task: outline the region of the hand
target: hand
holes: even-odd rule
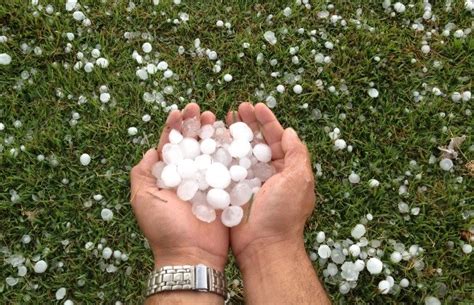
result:
[[[274,245],[280,245],[282,250],[292,246],[304,251],[303,234],[304,226],[314,207],[315,196],[314,191],[314,177],[312,171],[309,154],[306,147],[300,140],[294,130],[290,128],[284,130],[270,109],[263,104],[257,104],[255,107],[248,103],[241,103],[237,113],[228,113],[227,122],[231,123],[233,117],[246,123],[255,131],[261,130],[265,139],[272,151],[272,162],[278,172],[264,183],[262,187],[254,197],[253,202],[244,206],[245,211],[242,223],[236,227],[231,228],[231,246],[241,269],[246,269],[247,260],[251,262],[256,252],[267,249],[277,249]]]
[[[157,149],[151,149],[147,151],[143,158],[131,171],[131,201],[134,212],[140,227],[148,241],[154,254],[156,268],[166,265],[178,265],[203,263],[217,270],[223,271],[227,258],[229,243],[229,230],[218,220],[211,223],[206,223],[197,219],[191,212],[191,204],[180,200],[173,190],[157,190],[156,179],[151,173],[152,165],[159,161],[159,154],[163,146],[168,140],[168,136],[171,129],[180,130],[183,119],[200,116],[201,124],[212,124],[215,120],[215,116],[210,112],[204,112],[201,116],[198,104],[193,103],[187,105],[183,111],[173,111],[168,118]]]

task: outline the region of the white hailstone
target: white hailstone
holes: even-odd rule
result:
[[[473,247],[469,244],[464,244],[462,247],[462,249],[463,253],[468,254],[470,254],[472,251]]]
[[[199,188],[199,184],[194,180],[187,180],[180,184],[176,191],[178,198],[179,198],[184,201],[187,201],[192,199],[198,190]]]
[[[84,65],[84,71],[87,73],[93,72],[92,71],[94,67],[94,64],[90,62],[89,62]]]
[[[183,140],[183,136],[178,130],[174,129],[172,129],[169,134],[169,142],[172,144],[178,144]]]
[[[354,262],[354,266],[356,271],[359,272],[363,271],[365,267],[365,262],[363,260],[359,259]]]
[[[474,1],[472,0],[465,0],[464,5],[465,9],[469,11],[473,11],[474,9]]]
[[[331,255],[331,250],[329,246],[327,245],[320,245],[318,249],[318,253],[319,257],[323,258],[324,259],[329,258]]]
[[[157,66],[158,70],[163,71],[167,70],[168,68],[168,63],[164,61],[160,61]]]
[[[320,230],[317,234],[316,239],[318,243],[321,243],[325,241],[326,235],[325,237],[325,232],[321,231]]]
[[[183,180],[185,179],[189,179],[193,178],[198,170],[192,159],[183,159],[177,163],[177,171],[180,176]]]
[[[186,158],[193,159],[199,155],[200,155],[200,147],[199,143],[196,139],[192,138],[185,138],[179,143],[179,147],[181,151],[184,158]]]
[[[264,34],[264,39],[269,43],[272,45],[275,45],[277,43],[277,39],[274,32],[272,31],[266,31]]]
[[[381,280],[378,285],[378,289],[381,294],[388,294],[390,290],[391,287],[389,282],[386,280]]]
[[[106,59],[102,57],[101,57],[97,59],[96,62],[97,65],[102,68],[107,68],[109,65],[109,61]]]
[[[74,305],[74,302],[73,301],[68,299],[68,300],[65,301],[63,305]]]
[[[216,214],[215,210],[207,205],[203,204],[197,204],[193,203],[192,209],[192,213],[200,220],[204,222],[210,223],[214,221],[216,218]]]
[[[243,215],[243,209],[239,206],[229,206],[224,209],[221,215],[221,220],[223,224],[227,227],[233,227],[237,225],[241,222]]]
[[[142,46],[142,49],[144,53],[150,53],[152,50],[152,46],[149,42],[145,42]]]
[[[15,122],[14,120],[13,126],[16,128],[21,128],[22,126],[22,122],[20,120],[16,120]]]
[[[373,215],[369,213],[369,214],[366,215],[366,219],[369,221],[373,220]]]
[[[65,6],[66,11],[71,11],[76,7],[77,1],[78,0],[67,0]]]
[[[378,180],[371,178],[373,179],[370,179],[368,183],[369,185],[369,187],[374,188],[375,188],[379,187],[380,183]]]
[[[101,216],[104,221],[108,221],[112,220],[113,216],[113,211],[107,208],[103,208],[101,212]]]
[[[92,250],[94,246],[94,243],[89,241],[89,243],[88,241],[85,245],[85,249],[88,250]]]
[[[207,201],[207,202],[212,208],[217,209],[224,209],[230,205],[230,195],[225,190],[221,189],[214,188],[210,190],[209,190],[206,197]]]
[[[56,300],[61,300],[65,297],[66,293],[66,288],[62,287],[58,289],[55,294]]]
[[[103,103],[107,103],[109,102],[111,97],[109,93],[108,92],[104,92],[100,94],[100,101]]]
[[[258,161],[266,163],[271,161],[272,157],[271,147],[266,144],[260,143],[258,144],[256,144],[253,149],[253,154]]]
[[[18,266],[18,270],[17,275],[20,277],[24,277],[27,273],[28,270],[27,269],[25,266],[21,265],[22,266]]]
[[[74,40],[75,36],[73,33],[69,32],[66,34],[67,39],[70,41]]]
[[[296,94],[301,94],[303,90],[302,86],[298,84],[297,84],[293,86],[293,92]]]
[[[216,26],[219,27],[223,27],[224,26],[224,22],[221,20],[217,20],[216,22]]]
[[[350,182],[350,183],[354,184],[358,184],[360,181],[360,176],[357,174],[353,172],[349,175],[348,179]]]
[[[11,63],[12,59],[10,55],[5,53],[1,53],[0,56],[0,65],[9,65]]]
[[[366,231],[365,226],[362,224],[357,224],[351,231],[351,236],[355,239],[360,239],[364,234],[365,236]]]
[[[280,86],[279,84],[276,88],[277,92],[282,93],[286,92],[285,91],[285,87],[284,86],[280,84]]]
[[[142,121],[145,122],[149,122],[151,120],[151,116],[148,114],[146,114],[142,116]]]
[[[148,64],[147,64],[146,68],[146,72],[149,74],[155,74],[158,70],[156,65],[151,63],[150,63]]]
[[[354,257],[358,257],[360,255],[361,251],[360,246],[356,244],[354,244],[350,246],[349,249],[350,254]]]
[[[164,78],[165,77],[166,78],[171,78],[174,74],[172,70],[168,69],[163,73]]]
[[[146,69],[142,68],[143,69],[138,69],[136,72],[136,76],[140,78],[142,80],[147,80],[148,78],[148,71],[147,73]]]
[[[236,139],[230,144],[229,148],[229,152],[232,157],[238,158],[242,158],[248,155],[252,150],[251,144],[247,141],[242,139]]]
[[[450,171],[452,169],[453,165],[453,163],[451,159],[445,158],[439,162],[439,166],[442,167],[440,168],[446,171]]]
[[[437,298],[433,296],[427,296],[424,301],[425,305],[441,305],[441,301]]]
[[[115,250],[114,252],[113,250],[113,257],[116,259],[120,259],[122,254],[123,253],[119,250]]]
[[[16,285],[19,281],[18,278],[15,278],[10,276],[5,279],[7,285],[12,287]]]
[[[95,58],[96,58],[100,57],[100,50],[96,49],[93,49],[91,52],[92,57]]]
[[[105,247],[102,251],[102,257],[106,260],[111,258],[113,252],[111,248],[107,247]]]
[[[203,154],[209,154],[207,155],[213,154],[216,150],[217,144],[215,140],[211,138],[207,138],[207,139],[202,140],[200,144],[200,149]]]
[[[225,74],[223,78],[224,80],[224,81],[228,82],[232,81],[233,78],[231,74]]]
[[[181,182],[181,178],[179,174],[178,175],[177,166],[174,164],[168,164],[163,170],[161,175],[161,179],[166,187],[174,187],[178,186]]]
[[[133,136],[137,134],[138,133],[138,129],[135,127],[129,127],[127,130],[128,134],[131,136]]]
[[[404,4],[400,2],[396,2],[394,5],[394,9],[397,13],[401,13],[405,12],[406,8]]]
[[[229,129],[231,136],[235,139],[241,139],[250,142],[252,141],[254,136],[252,131],[248,125],[242,122],[237,122],[230,125]]]
[[[290,7],[286,7],[283,11],[284,16],[288,17],[290,16],[292,11]]]
[[[212,162],[212,159],[210,155],[200,155],[195,158],[194,163],[197,169],[200,170],[205,170],[209,167]]]
[[[3,131],[5,129],[5,125],[2,123],[0,123],[0,131]]]
[[[370,274],[378,274],[382,271],[383,267],[383,263],[378,258],[374,257],[368,260],[366,264],[366,267]]]
[[[239,161],[239,165],[243,167],[248,170],[252,165],[252,161],[248,158],[244,157],[246,158],[240,158]]]
[[[23,235],[21,241],[23,244],[27,244],[31,242],[31,236],[29,235]]]
[[[91,160],[91,158],[89,154],[85,153],[80,156],[80,163],[84,166],[86,166],[90,164]]]
[[[471,98],[471,92],[469,91],[464,91],[462,94],[462,100],[465,101],[469,101]]]
[[[211,51],[207,54],[209,59],[212,60],[217,60],[217,52],[215,51]]]
[[[390,259],[392,263],[399,263],[402,259],[402,254],[400,252],[396,251],[395,251],[390,255]]]
[[[83,12],[79,11],[75,11],[73,14],[73,18],[77,21],[83,21],[85,18],[85,16]]]
[[[212,163],[209,167],[205,175],[206,183],[207,181],[208,185],[214,188],[218,188],[223,189],[227,187],[230,184],[231,180],[230,174],[227,168],[223,164],[219,163]]]
[[[333,49],[334,46],[332,42],[328,41],[326,41],[325,44],[324,44],[327,49]]]
[[[207,124],[202,126],[199,132],[199,136],[201,139],[205,139],[210,138],[214,135],[215,129],[211,124]]]
[[[230,201],[231,205],[236,206],[240,206],[245,204],[250,200],[253,193],[251,186],[248,183],[242,182],[236,184],[233,188],[230,193]]]
[[[3,35],[0,35],[0,43],[4,43],[8,41],[8,40],[7,36]]]
[[[430,46],[428,45],[423,45],[421,48],[422,53],[427,54],[431,51]]]
[[[463,38],[464,36],[464,31],[461,29],[459,29],[455,31],[453,35],[456,38]]]
[[[43,260],[39,260],[39,261],[35,263],[34,268],[33,268],[35,273],[44,273],[46,270],[48,266],[48,264]]]
[[[342,150],[346,148],[347,146],[346,141],[342,139],[337,139],[334,143],[334,149],[337,150]]]
[[[374,88],[370,88],[368,91],[368,95],[372,98],[376,98],[380,95],[379,94],[378,90]]]
[[[405,288],[409,286],[409,280],[405,278],[403,278],[400,282],[400,287]]]
[[[242,166],[238,165],[232,165],[229,170],[231,178],[233,181],[238,182],[244,180],[247,176],[248,173],[246,168]]]

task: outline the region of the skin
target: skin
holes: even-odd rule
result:
[[[293,129],[284,129],[270,110],[263,104],[252,105],[248,103],[241,103],[237,112],[228,114],[226,123],[231,124],[234,118],[245,122],[255,131],[261,130],[272,150],[273,164],[278,172],[262,185],[252,203],[244,206],[244,218],[241,224],[230,229],[223,226],[219,220],[209,224],[197,220],[191,212],[191,204],[181,201],[172,191],[156,189],[156,180],[151,174],[150,167],[160,159],[159,152],[168,139],[169,131],[174,128],[179,130],[182,120],[191,117],[200,117],[202,125],[215,122],[215,116],[209,112],[200,113],[199,105],[193,103],[186,106],[183,112],[175,111],[170,114],[157,149],[150,149],[131,171],[132,205],[138,222],[149,242],[155,258],[155,269],[167,265],[198,264],[203,263],[218,270],[223,271],[228,253],[229,241],[242,273],[247,304],[330,304],[328,297],[318,279],[304,248],[303,235],[304,224],[314,208],[314,177],[312,172],[309,153]],[[223,298],[211,293],[189,292],[171,292],[155,294],[147,299],[146,304],[223,304]]]

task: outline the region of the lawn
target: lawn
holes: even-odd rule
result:
[[[444,304],[474,304],[473,257],[469,245],[474,242],[474,127],[472,91],[474,70],[473,13],[463,1],[413,1],[384,7],[381,1],[310,1],[307,5],[292,1],[153,1],[87,0],[68,11],[63,1],[0,1],[0,62],[0,90],[0,304],[63,304],[67,298],[77,304],[137,304],[143,300],[147,275],[152,267],[151,253],[136,224],[129,202],[129,171],[147,149],[156,144],[168,111],[192,101],[222,118],[241,101],[268,103],[284,126],[294,128],[310,149],[317,179],[317,206],[305,230],[306,249],[335,304],[421,304],[438,299]],[[321,243],[342,251],[346,261],[355,261],[347,251],[352,242],[358,242],[364,257],[378,256],[385,265],[381,274],[360,273],[357,281],[347,281],[341,275],[341,265],[317,256]],[[241,304],[244,296],[239,272],[230,254],[227,271],[232,304]],[[439,166],[443,156],[439,147],[447,147],[451,139],[465,135],[465,140],[457,149],[452,168]],[[377,285],[391,275],[395,283],[387,294],[382,294]],[[358,224],[363,224],[367,230],[363,238],[355,241],[350,232]],[[41,259],[49,265],[44,273],[36,273],[33,266]],[[113,219],[105,222],[100,215],[104,207],[113,211]],[[103,259],[102,248],[111,248],[117,258]],[[83,153],[91,155],[91,163],[84,167],[79,160]],[[393,251],[404,255],[399,263],[392,259]],[[340,129],[339,140],[335,149],[334,128]],[[152,51],[145,54],[143,43],[150,42]],[[398,285],[405,277],[409,281],[408,288]]]

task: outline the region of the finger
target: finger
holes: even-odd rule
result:
[[[227,113],[226,120],[227,125],[230,125],[236,122],[242,121],[239,115],[238,111],[230,111]]]
[[[214,123],[216,119],[215,115],[211,112],[210,111],[206,111],[201,114],[201,126],[209,124],[213,124]]]
[[[158,151],[154,148],[147,151],[144,155],[139,163],[133,167],[130,173],[131,183],[131,188],[132,200],[138,189],[138,185],[143,184],[144,181],[137,181],[136,179],[139,177],[146,176],[144,177],[151,176],[151,169],[154,164],[159,161]]]
[[[283,158],[284,154],[281,146],[281,142],[283,134],[284,129],[283,128],[273,113],[266,105],[262,103],[258,103],[255,107],[255,112],[256,118],[261,127],[262,132],[265,139],[267,143],[271,148],[272,152],[272,159],[275,160]]]
[[[242,121],[246,123],[252,130],[254,132],[258,132],[259,130],[259,126],[255,113],[255,109],[253,105],[247,102],[244,102],[240,104],[238,109],[239,115]]]
[[[180,111],[178,110],[173,110],[169,115],[166,122],[161,135],[160,140],[157,146],[157,150],[159,155],[160,160],[161,158],[161,152],[163,147],[169,140],[169,134],[172,129],[176,129],[179,130],[181,129],[182,119],[182,115]]]
[[[299,172],[302,175],[307,173],[311,168],[309,153],[305,145],[299,138],[295,131],[291,127],[284,130],[282,138],[281,143],[282,150],[284,154],[284,166],[283,171]]]
[[[198,104],[194,103],[190,103],[186,105],[183,111],[183,120],[184,120],[195,117],[199,119],[200,117],[200,108]]]

